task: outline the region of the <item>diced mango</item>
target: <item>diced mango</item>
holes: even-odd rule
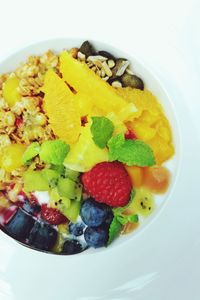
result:
[[[141,186],[143,182],[143,168],[136,166],[125,166],[126,169],[130,177],[132,184],[132,185],[134,188],[138,188],[141,187]]]
[[[146,141],[150,140],[154,137],[156,133],[156,129],[149,126],[147,123],[139,121],[135,121],[131,123],[131,128],[136,135],[138,139],[140,139]]]
[[[156,160],[156,162],[158,165],[163,163],[165,161],[172,157],[174,153],[174,149],[173,145],[166,142],[163,138],[158,135],[160,134],[156,134],[154,138],[152,140],[148,141],[148,143],[152,149],[154,153]]]
[[[104,81],[91,70],[86,64],[79,61],[75,59],[69,54],[66,51],[60,54],[60,70],[62,74],[64,80],[72,86],[77,92],[77,93],[86,94],[91,98],[91,100],[96,107],[102,109],[105,115],[111,112],[118,112],[124,108],[127,104],[124,98],[116,93],[114,88],[110,86],[107,82]]]
[[[153,126],[158,120],[158,116],[155,115],[150,112],[151,111],[144,110],[139,118],[140,121],[143,122],[147,123],[149,126]]]
[[[20,80],[15,76],[13,77],[9,77],[5,82],[3,85],[3,97],[10,107],[12,107],[16,102],[21,101],[21,97],[19,92],[18,91],[19,84]]]

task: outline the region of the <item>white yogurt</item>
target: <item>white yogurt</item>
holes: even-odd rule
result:
[[[37,199],[40,206],[46,204],[48,204],[50,199],[49,194],[47,191],[37,191],[33,193],[34,195]]]

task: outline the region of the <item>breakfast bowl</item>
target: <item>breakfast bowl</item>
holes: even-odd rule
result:
[[[1,79],[1,182],[0,216],[1,234],[6,239],[15,238],[19,246],[52,254],[65,255],[77,254],[82,255],[107,251],[131,241],[152,223],[169,200],[178,175],[180,158],[180,138],[177,120],[171,100],[157,78],[135,59],[123,52],[111,46],[95,41],[90,42],[76,39],[58,39],[43,42],[27,47],[3,61],[0,66]]]

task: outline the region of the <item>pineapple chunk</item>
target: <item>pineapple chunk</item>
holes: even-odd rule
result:
[[[23,165],[22,158],[24,153],[26,149],[26,146],[21,144],[10,144],[10,145],[4,148],[2,153],[1,160],[1,168],[8,172],[10,172],[22,166]]]
[[[11,77],[7,79],[3,86],[3,97],[10,107],[12,107],[16,102],[21,101],[21,97],[18,91],[19,83],[20,80],[15,76],[16,77]]]

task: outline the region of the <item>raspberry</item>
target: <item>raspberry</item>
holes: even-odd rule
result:
[[[125,139],[137,139],[137,137],[133,131],[129,129],[125,134]]]
[[[46,206],[48,205],[44,204],[41,209],[41,215],[44,220],[53,225],[59,225],[59,224],[67,222],[67,218],[56,209],[54,208],[48,207]]]
[[[83,184],[86,192],[87,193],[94,198],[97,202],[104,203],[108,205],[113,207],[124,206],[128,203],[130,197],[130,193],[132,188],[130,179],[128,174],[124,167],[122,163],[116,162],[103,162],[98,164],[89,171],[83,174],[82,179]]]

